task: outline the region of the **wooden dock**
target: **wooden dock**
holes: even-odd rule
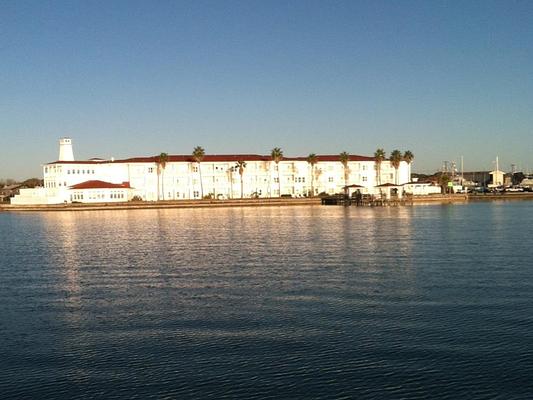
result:
[[[360,196],[351,196],[342,195],[335,195],[322,197],[321,202],[322,205],[332,205],[353,206],[372,207],[395,206],[413,205],[413,201],[412,196],[404,196],[401,198],[397,196],[392,196],[389,198],[377,195],[370,195],[364,194]]]

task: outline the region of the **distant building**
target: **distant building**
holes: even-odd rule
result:
[[[418,181],[417,179],[413,179],[413,181],[404,184],[403,186],[406,193],[414,195],[423,195],[440,194],[442,190],[440,185],[435,184],[431,182]]]
[[[520,186],[528,188],[533,188],[533,178],[525,178],[521,181]]]
[[[312,166],[307,161],[307,157],[284,157],[277,165],[268,155],[241,154],[219,155],[206,155],[200,165],[189,155],[170,155],[164,164],[160,163],[158,156],[133,158],[118,160],[104,160],[96,158],[80,162],[74,159],[71,138],[61,138],[60,143],[59,160],[43,165],[44,187],[32,189],[23,189],[19,195],[12,199],[12,204],[53,204],[77,202],[113,202],[128,201],[135,197],[147,201],[189,199],[200,199],[202,195],[220,199],[260,197],[277,197],[284,195],[299,197],[311,195],[342,193],[344,186],[353,184],[360,185],[362,193],[380,193],[376,185],[390,183],[399,186],[410,181],[410,165],[403,160],[397,170],[387,161],[383,161],[378,176],[374,157],[350,155],[346,171],[339,159],[339,155],[318,155],[316,164]],[[246,165],[241,176],[237,167],[238,161],[244,161]]]
[[[504,178],[505,176],[505,172],[498,170],[494,170],[489,173],[490,177],[491,175],[491,180],[488,186],[490,187],[503,186],[505,182]]]
[[[9,185],[2,187],[4,188],[0,188],[0,202],[4,202],[8,200],[10,198],[18,194],[22,185],[18,184],[11,184],[13,185]]]
[[[499,159],[500,158],[496,157],[496,170],[492,171],[489,173],[491,177],[491,181],[488,186],[489,187],[494,187],[503,186],[505,183],[505,172],[499,170]]]

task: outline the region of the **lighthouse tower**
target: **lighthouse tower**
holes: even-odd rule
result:
[[[72,146],[72,140],[69,138],[61,138],[59,141],[59,160],[57,161],[74,161],[73,151]]]

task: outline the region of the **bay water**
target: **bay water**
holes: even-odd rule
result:
[[[0,213],[0,399],[92,399],[96,398],[243,399],[533,399],[533,201],[369,208],[312,206],[21,213]]]

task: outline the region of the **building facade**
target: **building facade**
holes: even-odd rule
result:
[[[250,154],[228,155],[206,155],[200,163],[196,162],[191,155],[169,155],[164,161],[157,156],[114,160],[92,159],[84,161],[74,161],[71,139],[63,138],[60,142],[60,160],[43,165],[44,187],[21,193],[12,200],[12,204],[55,204],[75,202],[104,202],[127,201],[134,198],[147,201],[198,199],[208,197],[216,199],[228,199],[257,197],[261,198],[287,196],[300,197],[312,195],[342,193],[346,185],[361,185],[363,193],[375,194],[379,192],[378,185],[389,183],[400,185],[410,181],[410,165],[403,160],[397,170],[388,161],[383,161],[378,170],[374,157],[351,155],[345,169],[338,155],[317,155],[315,164],[311,166],[306,157],[285,157],[276,164],[269,156]],[[91,190],[95,193],[90,197],[85,192],[81,195],[83,190]],[[119,189],[124,191],[120,198],[114,195]],[[245,163],[244,169],[239,168],[238,162]]]

